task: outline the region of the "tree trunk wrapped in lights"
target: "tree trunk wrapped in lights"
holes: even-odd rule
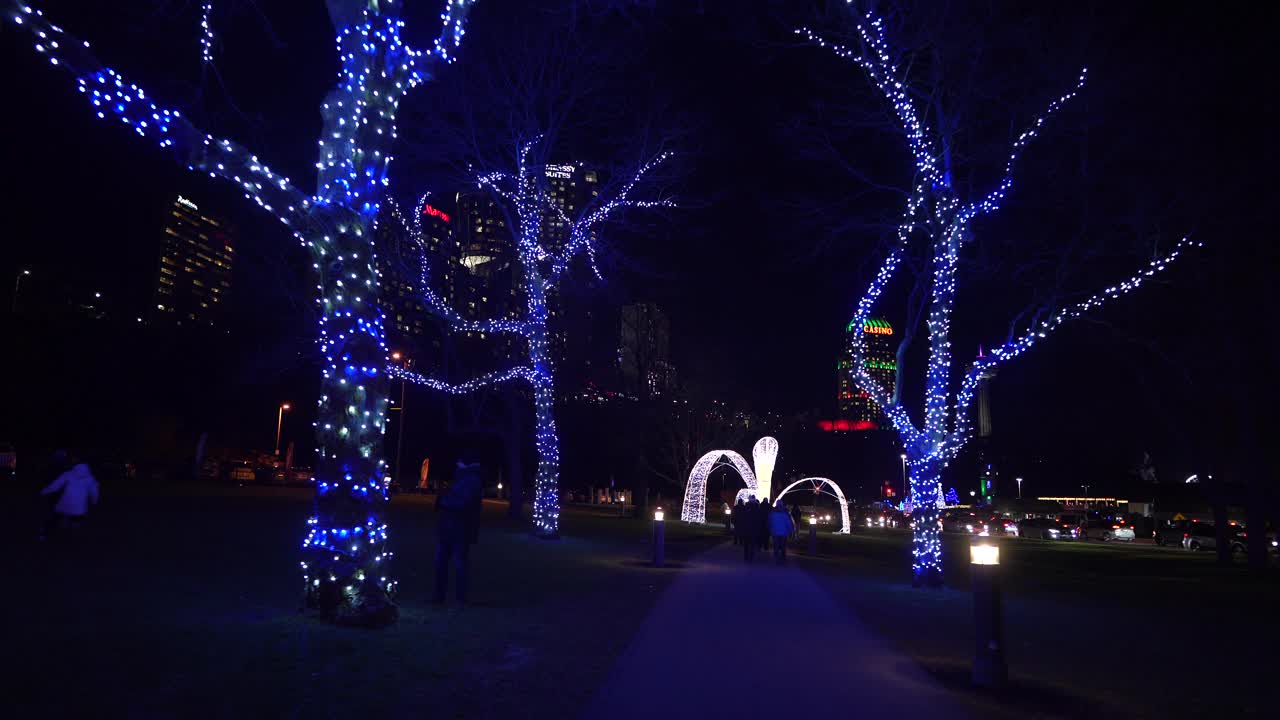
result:
[[[515,173],[489,172],[476,178],[478,186],[489,191],[509,218],[517,265],[525,292],[526,311],[516,319],[471,320],[462,316],[432,289],[429,267],[430,257],[422,234],[421,219],[426,196],[418,203],[411,228],[393,205],[393,213],[415,239],[420,252],[420,283],[425,309],[449,323],[453,330],[522,337],[527,345],[527,364],[459,383],[439,378],[432,378],[392,365],[390,373],[436,390],[456,394],[469,393],[491,385],[518,379],[527,381],[532,387],[535,417],[535,443],[538,459],[533,508],[534,530],[543,537],[557,537],[559,532],[559,442],[554,411],[555,374],[550,345],[548,296],[555,292],[572,262],[583,255],[598,278],[600,274],[595,262],[596,232],[614,213],[626,208],[670,207],[670,200],[635,200],[630,196],[647,174],[669,156],[662,152],[621,179],[615,193],[603,191],[572,220],[554,200],[547,186],[543,163],[533,163],[530,158],[542,141],[541,136],[518,147]],[[542,236],[547,218],[556,219],[569,229],[561,247],[550,247]]]
[[[914,329],[908,328],[898,352],[898,381],[892,394],[866,371],[864,333],[853,332],[854,377],[859,386],[884,410],[902,440],[910,471],[913,541],[913,577],[916,584],[940,584],[942,567],[939,514],[943,501],[941,474],[948,461],[954,458],[972,434],[969,408],[982,378],[1002,363],[1013,359],[1066,322],[1137,288],[1180,256],[1192,243],[1184,237],[1172,250],[1126,280],[1077,303],[1033,319],[1027,327],[1011,332],[1008,341],[971,364],[955,386],[950,332],[961,248],[971,236],[973,219],[997,211],[1012,186],[1014,168],[1021,152],[1038,134],[1044,122],[1083,88],[1088,70],[1081,70],[1075,87],[1052,102],[1012,143],[1000,180],[988,194],[965,202],[952,184],[953,175],[947,137],[928,124],[886,42],[882,20],[872,11],[856,19],[856,47],[831,42],[806,27],[795,33],[857,64],[892,108],[896,130],[903,135],[912,160],[914,181],[897,227],[895,243],[857,306],[853,322],[855,328],[867,325],[872,308],[901,264],[911,241],[925,238],[932,258],[925,296],[929,309],[927,322],[929,357],[925,373],[923,423],[918,427],[901,403],[903,360]]]
[[[398,612],[392,600],[396,583],[388,571],[387,527],[382,518],[386,499],[387,468],[381,452],[386,423],[388,378],[383,316],[377,305],[379,286],[373,260],[371,227],[386,183],[399,103],[407,92],[427,78],[433,65],[451,60],[450,52],[459,46],[472,0],[445,0],[442,29],[432,48],[422,52],[402,43],[399,5],[392,0],[327,0],[328,11],[336,30],[341,66],[338,83],[322,105],[323,126],[317,163],[317,193],[310,197],[241,146],[198,130],[181,111],[160,107],[145,91],[93,57],[88,42],[77,40],[25,3],[6,3],[6,20],[32,33],[36,50],[47,55],[51,64],[70,72],[99,118],[121,121],[138,135],[156,142],[193,170],[236,183],[248,199],[277,217],[309,251],[318,280],[319,346],[324,361],[316,429],[318,452],[315,511],[304,539],[302,565],[308,605],[335,622],[376,626],[394,621]],[[201,60],[207,66],[213,58],[212,3],[201,7]]]

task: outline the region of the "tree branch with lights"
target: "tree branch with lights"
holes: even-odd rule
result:
[[[414,227],[406,227],[421,254],[421,294],[429,311],[447,321],[454,330],[517,334],[526,341],[527,365],[457,383],[391,369],[397,376],[439,391],[458,394],[475,391],[489,385],[516,380],[526,381],[533,391],[536,446],[538,461],[533,508],[534,531],[550,538],[559,533],[559,442],[554,405],[555,372],[549,344],[549,296],[557,291],[569,268],[578,258],[585,258],[594,274],[600,275],[594,261],[600,228],[624,210],[673,206],[671,199],[638,200],[632,194],[653,169],[668,159],[669,153],[661,152],[628,174],[616,193],[600,194],[571,219],[553,198],[548,187],[545,164],[532,159],[544,141],[541,134],[517,147],[514,172],[490,171],[474,175],[477,187],[488,192],[511,219],[513,260],[524,290],[525,310],[518,319],[469,320],[444,302],[430,285],[429,258],[421,227],[421,210],[416,211]],[[549,219],[561,220],[568,228],[559,240],[543,236]]]
[[[238,143],[197,129],[185,112],[161,106],[148,92],[93,56],[89,42],[77,39],[25,2],[4,2],[4,19],[32,36],[34,47],[56,68],[68,72],[98,118],[118,123],[173,154],[188,169],[235,183],[247,198],[291,228],[294,237],[308,250],[317,279],[318,345],[324,359],[315,428],[318,451],[315,510],[303,542],[302,572],[308,606],[334,622],[375,626],[391,623],[398,614],[392,599],[397,582],[390,575],[387,525],[382,521],[388,476],[381,449],[388,408],[387,351],[371,232],[387,180],[401,99],[440,64],[450,62],[465,33],[466,20],[474,0],[444,0],[440,31],[429,50],[417,50],[401,40],[400,6],[394,0],[326,0],[341,65],[337,84],[324,99],[316,172],[316,194],[309,196]],[[200,6],[202,71],[213,63],[212,2]]]
[[[941,581],[940,509],[945,503],[940,476],[948,460],[953,459],[971,436],[970,405],[982,379],[998,365],[1018,356],[1065,323],[1134,290],[1166,268],[1193,243],[1185,239],[1134,276],[1080,302],[1047,315],[1038,312],[1027,329],[1014,335],[966,370],[954,391],[951,322],[958,281],[960,251],[972,235],[972,220],[998,211],[1013,187],[1014,170],[1025,148],[1038,136],[1047,120],[1075,97],[1085,84],[1088,70],[1081,70],[1073,88],[1051,102],[1012,142],[998,184],[978,198],[965,203],[953,183],[949,154],[938,149],[947,146],[944,138],[925,120],[927,113],[914,100],[906,74],[899,69],[887,42],[882,19],[872,12],[853,19],[856,31],[854,46],[829,41],[813,30],[800,27],[795,34],[858,65],[893,111],[896,129],[903,137],[911,158],[914,179],[896,229],[895,241],[857,305],[853,320],[854,327],[863,327],[913,242],[928,242],[932,270],[927,277],[927,331],[929,350],[925,379],[923,421],[917,426],[901,403],[902,365],[900,361],[897,389],[892,396],[866,371],[864,333],[853,333],[854,381],[883,409],[902,439],[911,475],[914,581],[933,585]],[[897,356],[904,359],[905,341]]]

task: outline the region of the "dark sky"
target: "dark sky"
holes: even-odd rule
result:
[[[1195,467],[1223,447],[1187,448],[1191,422],[1217,423],[1227,406],[1203,399],[1257,383],[1275,390],[1271,376],[1241,360],[1243,337],[1262,323],[1263,301],[1231,294],[1275,272],[1275,250],[1264,244],[1263,138],[1271,128],[1260,19],[1232,10],[1166,3],[1064,3],[1024,5],[1016,3],[909,4],[889,19],[906,45],[936,49],[967,132],[956,162],[975,169],[975,186],[987,186],[1012,130],[1070,85],[1080,65],[1090,66],[1091,84],[1027,155],[1006,214],[975,224],[973,283],[961,291],[955,326],[960,355],[999,340],[1008,319],[1053,277],[1068,294],[1118,281],[1147,259],[1152,248],[1193,232],[1212,246],[1149,291],[1069,330],[1002,372],[996,391],[997,427],[1035,452],[1068,457],[1086,447],[1119,460],[1153,449],[1178,469]],[[881,105],[857,67],[795,42],[789,31],[797,18],[812,14],[822,26],[821,3],[639,3],[622,17],[586,18],[602,32],[570,37],[588,63],[600,62],[598,108],[637,117],[661,107],[648,131],[669,132],[679,157],[670,185],[683,207],[611,235],[624,262],[613,265],[608,293],[664,304],[672,319],[675,360],[682,376],[714,396],[757,409],[834,411],[834,370],[843,330],[880,254],[883,222],[898,213],[902,199],[890,189],[907,183],[901,138],[883,129]],[[152,236],[167,197],[187,187],[213,193],[135,137],[91,118],[68,79],[39,62],[17,33],[5,26],[4,56],[22,100],[9,141],[13,157],[3,269],[54,265],[118,298],[145,285],[153,264]],[[323,3],[216,2],[220,77],[199,78],[196,3],[62,3],[50,9],[69,30],[93,39],[102,57],[129,77],[245,145],[308,188],[321,98],[337,70]],[[235,208],[248,283],[237,285],[238,303],[271,309],[257,320],[302,343],[308,279],[291,271],[289,242],[269,218]],[[566,20],[526,2],[480,0],[460,61],[479,73],[525,26],[531,35]],[[563,148],[625,148],[621,127],[592,128],[589,101]],[[393,169],[393,194],[415,195],[429,173],[412,147]],[[419,116],[452,102],[446,78],[411,95],[409,114]],[[436,2],[409,3],[407,37],[427,42]],[[858,121],[832,134],[838,157],[815,148],[811,129],[834,117]],[[1205,355],[1215,352],[1246,368],[1229,379],[1214,375]],[[1055,274],[1064,246],[1079,254],[1065,278]],[[884,314],[896,325],[902,305],[891,292]]]

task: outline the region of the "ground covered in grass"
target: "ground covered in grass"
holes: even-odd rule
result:
[[[909,536],[906,532],[869,530],[849,536],[823,536],[820,558],[804,562],[824,586],[903,651],[991,717],[1198,718],[1274,716],[1277,704],[1275,684],[1280,660],[1280,571],[1274,565],[1260,577],[1241,567],[1217,567],[1211,554],[1198,554],[1167,548],[1007,539],[1000,541],[1005,590],[1006,648],[1014,687],[1002,694],[979,693],[968,686],[974,645],[972,597],[968,590],[968,537],[946,536],[946,589],[912,589],[909,584]]]
[[[434,520],[429,497],[398,496],[389,513],[400,587],[401,621],[389,629],[371,631],[332,627],[299,613],[301,591],[297,552],[311,501],[306,490],[197,487],[159,488],[106,488],[102,506],[81,533],[41,545],[34,540],[39,508],[20,497],[6,502],[9,525],[22,533],[11,561],[6,656],[11,659],[5,704],[22,717],[409,717],[457,718],[572,717],[584,706],[659,594],[681,568],[647,568],[649,523],[588,510],[564,512],[564,540],[538,541],[505,518],[505,504],[487,503],[480,542],[473,550],[472,604],[463,608],[430,606]],[[671,525],[666,553],[676,564],[718,540],[721,534]]]

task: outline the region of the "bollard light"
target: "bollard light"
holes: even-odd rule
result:
[[[999,565],[999,546],[992,544],[975,544],[970,546],[971,564],[978,565]]]
[[[665,530],[664,513],[663,509],[659,507],[654,511],[653,533],[652,548],[653,556],[652,563],[654,567],[663,567],[665,563]]]
[[[1007,684],[1008,674],[1004,648],[999,545],[988,541],[978,541],[970,545],[971,581],[973,596],[975,631],[975,647],[973,671],[973,681],[977,685],[989,688],[1001,688]]]

